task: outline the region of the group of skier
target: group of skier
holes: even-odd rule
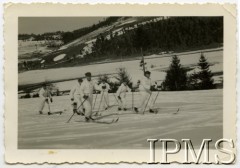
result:
[[[87,122],[92,120],[93,110],[96,100],[98,94],[96,94],[95,100],[93,102],[93,97],[94,93],[99,93],[101,98],[99,108],[102,103],[104,109],[106,110],[110,107],[109,102],[109,97],[108,93],[111,88],[105,79],[99,85],[92,80],[92,76],[90,72],[87,72],[84,79],[80,78],[75,86],[71,89],[70,94],[70,98],[72,102],[73,106],[73,112],[79,115],[84,115]],[[151,96],[152,92],[152,88],[153,84],[150,77],[151,73],[148,71],[146,71],[143,76],[138,83],[138,86],[141,98],[140,99],[140,103],[138,107],[134,107],[134,111],[137,113],[139,112],[143,113],[146,108],[146,104],[149,104],[149,112],[152,113],[154,112],[153,105],[155,102]],[[118,103],[118,110],[120,111],[122,110],[127,111],[127,102],[126,98],[127,92],[132,92],[126,81],[123,81],[115,94],[113,94]],[[39,93],[40,101],[39,113],[41,114],[46,102],[48,104],[53,101],[51,95],[49,87],[50,86],[44,85],[41,89]],[[47,114],[51,114],[50,110]]]

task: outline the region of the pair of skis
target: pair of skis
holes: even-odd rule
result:
[[[159,111],[157,110],[161,108],[155,108],[151,110],[154,110],[154,112],[150,112],[151,114],[158,114]],[[180,110],[180,108],[178,108],[176,111],[173,111],[173,113],[172,113],[173,115],[178,114]],[[175,110],[175,109],[174,110]]]
[[[99,120],[103,118],[103,116],[99,116],[101,117],[92,118],[91,120],[85,121],[77,121],[80,122],[84,122],[88,123],[89,122],[105,124],[110,124],[118,122],[119,118],[114,119],[110,120],[103,120],[105,121],[101,120]],[[76,112],[74,112],[67,122],[68,124],[70,122]],[[77,109],[79,109],[87,99],[85,99],[80,105]]]
[[[92,120],[86,121],[81,120],[79,121],[75,121],[78,122],[92,123],[105,124],[111,124],[115,123],[119,121],[119,117],[113,119],[107,120],[103,120],[102,117],[103,116],[99,117],[90,119]]]
[[[152,95],[152,94],[151,92],[147,100],[146,104],[144,108],[144,110],[142,114],[144,114],[148,105],[149,102]],[[158,92],[155,98],[154,97],[153,105],[154,105],[157,99],[160,92],[159,90]],[[155,111],[149,113],[156,114],[158,113],[158,110],[156,109],[151,109]],[[178,114],[178,113],[180,109],[178,108],[176,112],[173,112],[173,114]],[[132,94],[132,103],[133,101],[132,105],[134,103],[134,99]],[[134,106],[131,107],[134,109]]]

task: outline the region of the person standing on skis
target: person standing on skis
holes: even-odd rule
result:
[[[81,78],[79,78],[77,84],[71,89],[70,94],[71,101],[73,102],[73,108],[74,112],[75,112],[80,115],[80,114],[84,114],[85,109],[81,105],[83,101],[83,93],[82,93],[80,88],[83,81],[83,79]],[[78,108],[76,107],[79,107],[79,111],[77,111]]]
[[[107,80],[102,80],[102,82],[99,86],[99,87],[101,91],[101,99],[102,99],[104,103],[103,102],[103,107],[106,111],[108,109],[109,105],[109,97],[108,93],[110,89],[110,85],[105,81]]]
[[[84,79],[80,87],[80,89],[83,94],[82,99],[83,97],[83,106],[85,109],[85,121],[88,122],[90,120],[92,120],[92,108],[93,98],[93,94],[94,90],[100,90],[99,86],[93,81],[92,82],[91,76],[92,76],[90,72],[89,72],[85,73],[85,75],[86,79]]]
[[[119,105],[118,109],[120,112],[123,108],[124,111],[128,110],[126,108],[126,92],[131,92],[131,90],[128,86],[126,81],[124,81],[118,89],[116,94],[119,101]]]
[[[153,106],[153,98],[151,97],[152,91],[151,91],[152,89],[151,88],[152,84],[150,76],[151,76],[151,72],[147,71],[144,74],[143,78],[140,81],[139,89],[141,98],[139,107],[134,107],[135,112],[140,112],[144,113],[145,108],[147,103],[149,103],[149,109],[150,107],[149,111],[150,113],[154,113],[153,108],[152,110]]]
[[[53,101],[49,87],[50,86],[48,86],[45,84],[43,84],[42,87],[39,92],[39,102],[40,100],[39,109],[39,114],[43,114],[43,112],[42,112],[44,108],[46,102],[49,106],[49,104],[50,102],[54,102]],[[48,112],[49,116],[51,113],[49,110]]]

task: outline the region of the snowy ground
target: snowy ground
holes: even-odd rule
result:
[[[116,117],[120,118],[119,122],[114,124],[100,124],[79,122],[75,122],[84,119],[79,116],[75,116],[70,123],[66,123],[72,113],[70,107],[70,103],[69,96],[54,97],[54,101],[51,107],[52,111],[65,109],[69,109],[64,114],[48,116],[46,115],[38,115],[38,98],[26,99],[19,99],[18,128],[18,148],[23,149],[138,149],[149,148],[147,141],[148,138],[172,138],[176,139],[189,138],[192,140],[194,146],[200,146],[202,139],[206,138],[210,138],[215,141],[223,137],[223,89],[214,90],[202,91],[163,92],[160,93],[155,106],[159,108],[159,114],[152,114],[146,113],[143,115],[132,114],[131,110],[122,113],[121,115],[114,115],[104,118],[108,119]],[[102,115],[109,114],[117,112],[117,107],[115,106],[107,111],[102,111]],[[131,109],[132,99],[130,94],[128,94],[128,107]],[[136,92],[134,96],[135,99],[134,104],[138,104],[139,100],[139,96]],[[110,94],[110,100],[113,105],[116,102],[112,94]],[[173,113],[180,107],[179,113],[175,115]],[[99,107],[100,98],[98,100],[95,107]],[[45,107],[45,113],[48,107]]]
[[[48,48],[47,45],[49,45],[51,43],[56,43],[58,44],[62,42],[60,41],[29,41],[25,41],[19,40],[18,43],[18,58],[22,60],[27,59],[32,60],[32,55],[37,53],[40,54],[44,54],[53,50],[52,48]],[[40,57],[39,59],[41,59]]]

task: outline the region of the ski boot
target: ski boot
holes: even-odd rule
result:
[[[94,121],[91,117],[85,117],[85,122],[89,122]]]
[[[155,111],[151,109],[149,109],[150,114],[151,113],[155,113]]]
[[[137,107],[134,107],[134,110],[137,114],[139,111]]]

